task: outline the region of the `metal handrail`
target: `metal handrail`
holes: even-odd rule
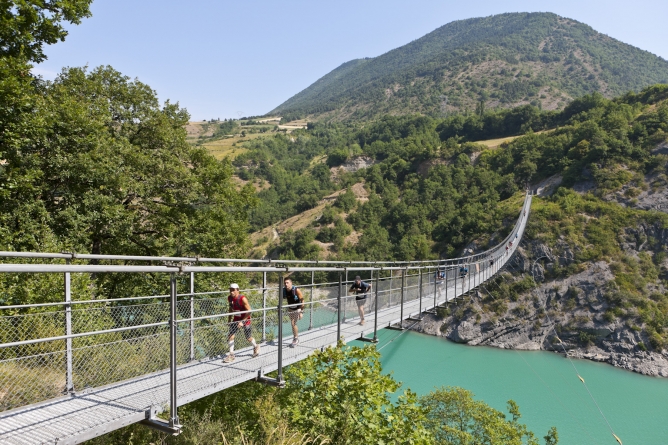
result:
[[[442,263],[440,264],[453,264],[464,261],[468,262],[478,257],[484,256],[495,249],[498,245],[490,249],[473,255],[450,259],[426,260],[396,261],[353,261],[331,260],[283,260],[261,259],[235,259],[225,258],[191,257],[147,256],[90,254],[72,253],[65,252],[60,253],[26,252],[0,251],[0,258],[34,258],[74,260],[78,259],[95,260],[124,261],[155,261],[185,263],[213,263],[217,262],[224,263],[269,264],[313,264],[364,265],[397,264],[401,265]],[[501,246],[510,239],[522,218],[518,218],[517,223],[511,232],[500,244]],[[528,201],[526,198],[519,215],[525,210]],[[359,268],[356,270],[369,270],[369,268]],[[401,270],[400,266],[392,270]],[[350,266],[347,270],[354,270]],[[388,266],[384,270],[391,270]]]

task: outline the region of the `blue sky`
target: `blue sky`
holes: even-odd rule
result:
[[[586,23],[600,32],[668,59],[668,1],[571,0],[549,1],[507,0],[434,1],[430,0],[338,0],[329,2],[297,0],[266,1],[250,0],[233,2],[221,0],[95,0],[92,6],[93,17],[83,21],[81,25],[71,27],[66,41],[46,48],[48,60],[34,69],[36,73],[52,79],[64,66],[89,66],[110,65],[125,74],[146,83],[156,90],[161,100],[177,101],[190,112],[193,120],[264,114],[344,62],[356,58],[377,56],[413,40],[451,21],[506,12],[529,11],[549,11]]]

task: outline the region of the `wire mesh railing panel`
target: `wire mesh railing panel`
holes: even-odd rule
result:
[[[196,321],[194,331],[194,359],[199,360],[221,356],[230,351],[227,336],[231,331],[232,324],[227,317],[218,317],[218,318]],[[244,332],[251,332],[252,337],[262,338],[261,325],[258,326],[257,318],[251,320],[247,329],[241,329],[243,335],[236,335],[238,342],[245,342]],[[237,322],[233,324],[237,327]]]
[[[64,394],[66,387],[66,354],[64,350],[60,351],[23,356],[0,361],[0,411],[3,411],[54,398]],[[62,348],[65,342],[59,342]]]
[[[74,334],[98,331],[101,330],[137,326],[168,321],[170,308],[169,302],[154,302],[156,303],[141,304],[107,305],[103,307],[88,307],[77,309],[71,311],[72,325],[72,333]]]
[[[515,252],[526,221],[521,219],[503,243],[481,255],[417,269],[366,271],[359,272],[372,287],[366,294],[355,294],[350,289],[353,280],[337,283],[294,283],[303,293],[303,307],[286,307],[287,299],[280,302],[283,308],[279,318],[280,287],[267,285],[242,290],[252,309],[249,319],[233,321],[227,291],[196,294],[180,294],[176,300],[176,333],[170,327],[171,304],[167,296],[143,297],[129,300],[42,307],[28,307],[20,314],[0,316],[0,412],[57,397],[72,389],[78,392],[107,387],[122,391],[122,385],[108,385],[123,382],[132,382],[134,390],[144,395],[122,402],[135,409],[142,409],[169,401],[170,349],[173,334],[176,342],[176,361],[179,375],[192,384],[185,385],[178,394],[193,393],[208,385],[214,386],[234,378],[242,360],[254,360],[244,365],[250,371],[275,366],[279,347],[285,360],[300,358],[313,344],[326,345],[335,342],[339,319],[350,332],[361,333],[354,325],[372,321],[375,311],[386,311],[380,318],[385,321],[398,319],[400,304],[403,318],[467,293],[499,272]],[[323,341],[306,345],[291,344],[295,336],[302,337],[306,333]],[[231,352],[232,343],[238,365],[229,365],[220,360]],[[210,365],[207,371],[188,373],[199,364]],[[255,358],[254,344],[260,346],[261,353]],[[280,318],[283,343],[278,344]],[[299,271],[293,278],[309,277]]]
[[[80,391],[126,380],[162,370],[169,366],[169,329],[167,325],[136,329],[127,331],[73,339],[72,359],[73,379],[74,390]]]
[[[10,343],[33,339],[46,338],[61,336],[66,334],[65,312],[61,310],[59,311],[53,311],[0,317],[0,343]],[[35,354],[49,352],[53,351],[50,345],[40,344],[0,349],[0,361],[14,357],[29,356]]]

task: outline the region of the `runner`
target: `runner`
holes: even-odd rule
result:
[[[238,284],[232,283],[229,288],[230,292],[228,296],[229,308],[230,313],[236,313],[228,316],[229,330],[228,338],[229,352],[223,360],[226,364],[235,361],[234,348],[234,342],[235,334],[242,328],[247,339],[253,346],[253,357],[259,356],[260,346],[257,344],[252,336],[251,319],[251,307],[246,297],[240,293]]]
[[[444,282],[445,278],[445,270],[442,268],[440,268],[436,271],[435,276],[436,281],[438,284],[442,284]]]
[[[293,348],[299,344],[298,331],[298,327],[297,323],[303,316],[303,311],[304,307],[303,303],[304,299],[301,291],[297,287],[293,286],[291,279],[286,277],[284,281],[283,298],[288,300],[288,315],[291,321],[293,336],[293,340],[289,347]]]
[[[358,308],[358,312],[361,320],[359,323],[361,325],[365,325],[364,312],[364,303],[366,302],[367,294],[371,289],[371,285],[361,280],[360,276],[356,276],[354,282],[349,290],[355,292],[356,296],[356,303]]]

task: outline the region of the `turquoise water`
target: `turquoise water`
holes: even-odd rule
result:
[[[554,353],[539,351],[514,351],[485,347],[464,346],[436,337],[406,331],[398,337],[399,332],[383,330],[378,333],[384,371],[392,373],[396,379],[419,394],[426,394],[434,388],[442,386],[458,386],[473,391],[475,397],[506,413],[506,400],[513,399],[519,404],[523,421],[541,440],[551,426],[557,426],[561,444],[617,444],[600,413],[577,376],[570,361]],[[574,360],[575,367],[584,379],[615,432],[622,440],[624,445],[655,445],[668,444],[668,379],[653,378],[615,368],[610,365],[583,360]],[[361,341],[350,343],[362,345]]]

